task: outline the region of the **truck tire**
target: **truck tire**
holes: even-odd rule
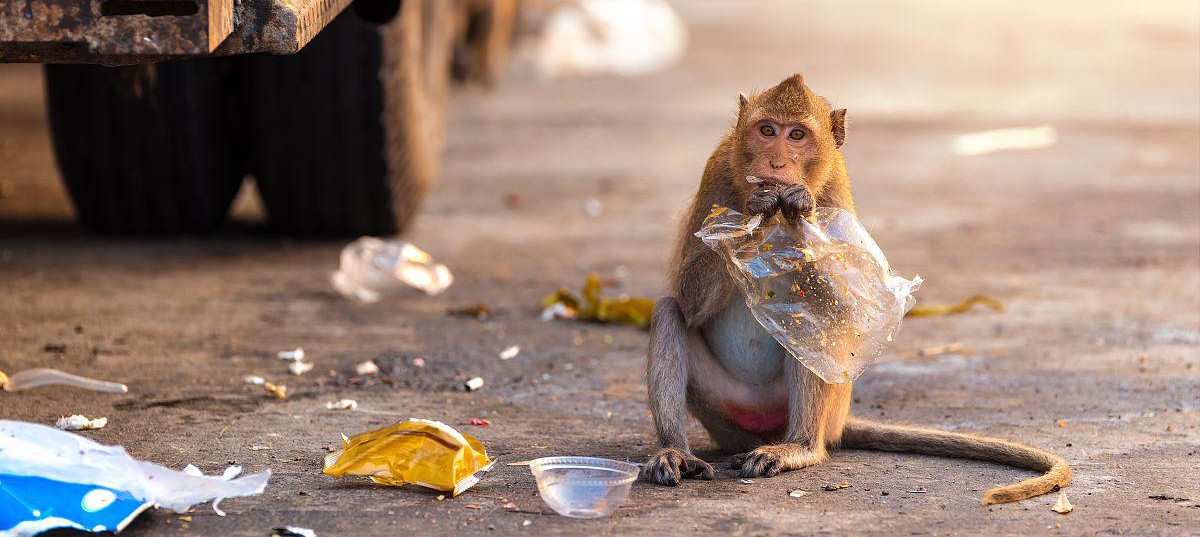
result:
[[[435,180],[444,143],[444,112],[453,35],[452,2],[435,0],[359,0],[339,16],[299,53],[289,56],[253,55],[238,59],[239,76],[244,85],[243,114],[249,125],[249,164],[275,229],[286,234],[347,236],[395,234],[406,229]]]
[[[81,224],[93,230],[114,233],[164,233],[206,231],[221,225],[244,175],[235,151],[229,91],[231,67],[227,59],[199,59],[148,65],[113,67],[86,65],[46,65],[44,70],[49,121],[57,164]]]

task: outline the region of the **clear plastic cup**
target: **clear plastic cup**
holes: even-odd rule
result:
[[[638,466],[632,463],[593,457],[562,456],[541,458],[531,461],[530,469],[537,482],[539,493],[546,504],[560,515],[575,518],[598,518],[612,514],[628,495],[632,484],[638,476]]]

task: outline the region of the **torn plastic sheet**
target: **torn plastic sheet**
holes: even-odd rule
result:
[[[919,277],[909,280],[895,275],[877,244],[852,214],[837,208],[818,207],[811,218],[793,226],[778,216],[765,222],[761,216],[750,217],[716,204],[696,235],[725,260],[726,266],[746,298],[747,306],[764,329],[801,363],[828,383],[845,383],[854,380],[881,355],[899,327],[902,318],[915,302],[912,294],[923,281]]]
[[[362,237],[348,245],[341,252],[339,269],[331,275],[331,282],[335,289],[345,297],[363,303],[375,303],[382,299],[384,294],[406,285],[420,290],[431,296],[442,292],[453,283],[453,275],[444,264],[434,262],[430,255],[411,243],[401,240],[385,240],[373,237]]]
[[[81,436],[38,424],[0,420],[0,537],[26,537],[58,526],[93,531],[119,531],[140,512],[151,506],[164,507],[181,513],[197,503],[262,493],[269,479],[271,471],[235,478],[241,467],[229,467],[223,476],[205,476],[196,471],[179,471],[134,459],[120,446],[106,446]]]
[[[93,379],[49,368],[37,368],[21,371],[9,376],[0,370],[0,388],[6,391],[21,391],[49,385],[62,385],[110,393],[128,393],[128,388],[124,384]]]

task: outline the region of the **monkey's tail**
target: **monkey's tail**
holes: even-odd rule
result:
[[[986,505],[1017,501],[1056,491],[1068,485],[1072,474],[1068,463],[1058,455],[1035,448],[999,439],[928,429],[886,424],[852,417],[846,423],[841,443],[842,447],[883,451],[900,452],[986,461],[1042,472],[1040,476],[1021,481],[1013,485],[993,488],[984,492],[981,504]]]

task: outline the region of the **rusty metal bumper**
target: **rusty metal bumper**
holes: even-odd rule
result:
[[[115,64],[133,64],[188,57],[263,52],[286,54],[298,52],[352,0],[5,0],[0,3],[0,62],[73,62]]]

